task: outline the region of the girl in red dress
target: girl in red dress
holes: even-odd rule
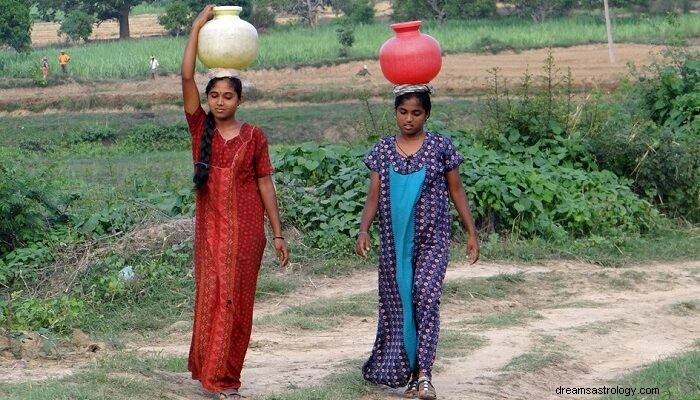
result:
[[[181,70],[184,109],[192,137],[194,168],[194,180],[196,191],[194,254],[196,290],[194,325],[188,365],[194,379],[199,380],[205,389],[219,394],[219,399],[239,399],[240,375],[250,337],[257,276],[266,240],[264,229],[264,213],[268,216],[273,234],[273,242],[279,262],[284,267],[288,262],[288,250],[282,234],[275,190],[271,177],[273,171],[268,154],[268,143],[261,128],[236,119],[235,114],[241,100],[242,84],[235,71],[215,71],[205,90],[209,112],[205,113],[200,103],[200,96],[195,80],[195,68],[199,30],[213,15],[213,6],[209,5],[202,10],[195,20],[184,52]]]

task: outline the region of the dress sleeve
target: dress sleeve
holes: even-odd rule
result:
[[[364,164],[372,171],[376,172],[380,172],[380,150],[382,143],[381,139],[368,153],[363,160]]]
[[[188,127],[193,139],[198,139],[201,134],[203,130],[204,124],[206,118],[206,114],[204,110],[201,106],[192,114],[185,112],[186,119],[188,124]]]
[[[206,118],[206,114],[204,109],[200,106],[194,113],[190,114],[186,112],[185,113],[189,131],[191,136],[192,146],[192,156],[195,163],[199,158],[199,149],[201,138],[203,134],[204,126]]]
[[[443,139],[445,144],[444,157],[444,171],[447,172],[453,169],[458,167],[464,161],[464,157],[459,153],[454,145],[450,139],[444,136]]]
[[[255,140],[255,154],[254,159],[255,177],[259,178],[270,175],[275,171],[271,163],[269,155],[269,147],[268,142],[263,132],[260,128],[256,127],[254,128]]]

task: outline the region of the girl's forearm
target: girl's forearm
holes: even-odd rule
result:
[[[279,215],[279,211],[277,203],[276,191],[272,182],[271,176],[267,176],[258,179],[258,185],[265,210],[269,220],[273,234],[273,236],[282,236],[281,220]]]
[[[359,231],[362,232],[368,232],[374,219],[376,216],[378,209],[378,205],[380,185],[380,179],[378,173],[372,172],[370,176],[370,185],[367,197],[361,216]]]
[[[448,172],[447,175],[448,191],[451,199],[457,211],[464,229],[467,231],[470,237],[476,237],[477,234],[475,224],[470,209],[468,199],[465,192],[457,169]]]

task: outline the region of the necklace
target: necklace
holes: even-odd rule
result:
[[[403,147],[399,144],[398,137],[395,137],[395,143],[400,153],[409,160],[413,158],[417,153],[420,149],[417,151],[411,154],[410,154],[402,148]]]

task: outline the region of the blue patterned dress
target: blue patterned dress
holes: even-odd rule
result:
[[[363,160],[368,168],[380,175],[380,187],[378,217],[380,233],[380,249],[378,289],[379,298],[377,336],[370,358],[363,366],[363,375],[368,381],[393,387],[406,386],[416,366],[430,378],[436,352],[439,329],[439,308],[442,285],[449,257],[451,218],[446,173],[460,165],[463,160],[449,138],[427,131],[424,142],[417,153],[409,157],[403,157],[396,150],[396,136],[382,138]]]

